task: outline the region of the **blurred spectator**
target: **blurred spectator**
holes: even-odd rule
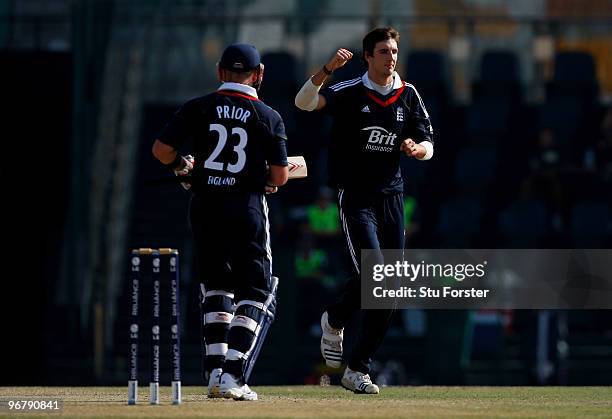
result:
[[[554,130],[546,128],[541,131],[540,132],[536,141],[536,146],[530,159],[530,165],[533,171],[550,170],[554,170],[559,169],[562,164],[564,157],[561,148],[556,140]]]
[[[567,313],[561,310],[518,310],[518,321],[523,332],[523,339],[521,343],[521,349],[526,357],[526,366],[530,385],[567,385],[567,374],[569,349],[567,340],[568,336]]]
[[[315,202],[311,205],[307,207],[307,216],[309,231],[317,238],[324,238],[338,236],[340,232],[339,217],[338,210],[336,204],[332,202],[332,190],[326,187],[322,187],[319,192]]]
[[[334,278],[329,275],[328,269],[328,256],[325,250],[314,247],[314,241],[312,235],[304,233],[301,238],[298,249],[295,255],[294,266],[295,264],[295,275],[300,280],[314,280],[327,286],[333,287]],[[318,318],[318,313],[316,317]]]
[[[417,202],[414,196],[408,195],[404,195],[404,217],[405,229],[406,243],[409,243],[411,238],[417,234],[419,230],[419,225],[418,221],[416,217],[417,207]]]
[[[309,331],[316,336],[319,332],[320,311],[318,304],[313,304],[313,301],[322,302],[331,302],[332,291],[340,282],[338,273],[334,270],[332,262],[333,260],[325,249],[315,247],[315,238],[308,230],[308,225],[302,225],[300,239],[294,258],[294,270],[297,281],[297,287],[299,298],[297,302],[300,314],[298,322],[299,330]]]
[[[529,159],[531,172],[525,181],[523,191],[525,197],[535,199],[542,199],[553,213],[558,213],[562,212],[566,199],[562,182],[562,170],[569,168],[568,165],[569,159],[558,142],[555,133],[552,129],[543,129],[539,133]]]

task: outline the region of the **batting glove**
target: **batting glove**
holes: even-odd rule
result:
[[[182,161],[180,165],[173,171],[176,176],[191,176],[191,172],[194,168],[195,160],[192,155],[182,156]],[[191,182],[181,182],[181,186],[188,191],[191,189]]]

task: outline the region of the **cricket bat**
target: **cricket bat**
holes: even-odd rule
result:
[[[288,162],[288,178],[291,179],[303,178],[307,177],[307,166],[305,160],[303,156],[290,156],[287,158]]]

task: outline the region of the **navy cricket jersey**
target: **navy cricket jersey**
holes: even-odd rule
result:
[[[376,193],[393,194],[402,192],[403,184],[400,167],[400,146],[402,141],[409,137],[416,142],[427,141],[433,142],[433,132],[430,120],[422,100],[414,86],[401,80],[395,72],[393,90],[385,97],[373,89],[366,72],[363,76],[331,85],[321,90],[321,94],[326,98],[326,105],[322,110],[334,117],[329,148],[329,169],[330,185],[335,188],[359,191],[365,193]]]
[[[266,164],[287,166],[286,137],[284,124],[280,115],[276,111],[259,100],[255,89],[246,85],[235,83],[223,83],[216,92],[193,99],[181,106],[161,132],[159,140],[177,150],[187,141],[191,141],[195,161],[192,184],[194,192],[207,191],[243,191],[264,193],[267,173]]]

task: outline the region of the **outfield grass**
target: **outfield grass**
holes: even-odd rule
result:
[[[221,399],[209,400],[203,396],[203,387],[183,387],[183,405],[173,406],[169,404],[169,387],[162,388],[162,406],[151,406],[147,404],[147,388],[141,388],[139,406],[126,406],[126,387],[0,387],[0,400],[17,399],[55,398],[64,401],[62,410],[52,416],[81,418],[106,417],[258,417],[315,417],[319,418],[336,417],[352,417],[375,418],[387,417],[436,418],[448,417],[459,418],[489,418],[500,417],[523,418],[612,418],[612,388],[604,387],[384,387],[379,396],[355,395],[335,386],[326,387],[312,386],[279,386],[275,387],[254,387],[261,399],[256,402],[239,402]],[[0,416],[31,417],[30,413],[13,413],[6,410],[0,411]]]

